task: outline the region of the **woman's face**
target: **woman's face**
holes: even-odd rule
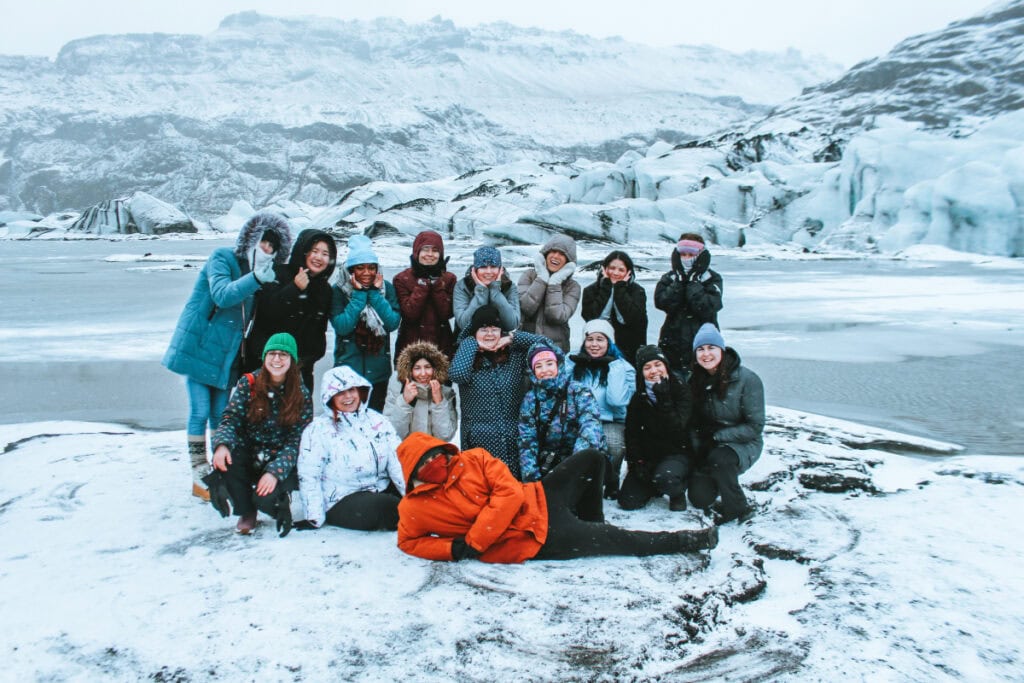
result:
[[[537,360],[533,366],[533,371],[536,378],[540,380],[552,379],[558,376],[558,366],[556,358],[549,358],[545,357]]]
[[[358,264],[353,267],[352,271],[354,279],[358,282],[361,287],[371,287],[375,281],[378,269],[377,264]]]
[[[484,326],[477,330],[475,337],[480,347],[486,350],[493,349],[496,344],[501,337],[501,331],[500,327],[494,326]]]
[[[284,351],[274,350],[266,353],[264,360],[264,368],[275,382],[282,382],[292,363],[291,355]]]
[[[350,413],[354,412],[359,408],[360,402],[360,397],[358,387],[352,387],[335,394],[331,401],[333,408],[339,412]]]
[[[331,257],[329,248],[326,242],[322,241],[317,241],[306,254],[305,266],[308,270],[310,275],[317,275],[325,271],[330,262]]]
[[[604,274],[613,284],[627,279],[630,273],[629,270],[623,261],[614,258],[608,265],[604,267]]]
[[[270,255],[274,254],[274,248],[270,241],[263,240],[258,243],[259,248],[265,253]]]
[[[545,261],[548,269],[550,273],[554,273],[558,271],[567,263],[568,259],[565,254],[557,250],[551,250],[546,254]]]
[[[713,375],[720,364],[722,357],[722,349],[717,346],[706,344],[698,347],[695,351],[696,360],[700,366]]]
[[[420,358],[413,366],[411,370],[411,374],[414,382],[423,385],[429,384],[434,377],[434,369],[430,362],[424,358]]]
[[[584,348],[589,356],[593,358],[600,358],[606,355],[609,347],[609,341],[605,335],[599,332],[593,332],[586,335],[584,343]]]
[[[660,360],[655,359],[647,362],[643,366],[642,373],[646,381],[653,383],[657,383],[664,378],[668,377],[668,370],[664,363]]]
[[[432,266],[437,264],[440,258],[440,251],[435,246],[427,244],[422,246],[417,257],[419,264],[426,266]]]
[[[483,266],[475,269],[476,277],[482,282],[487,285],[494,281],[499,277],[501,269],[500,266]]]

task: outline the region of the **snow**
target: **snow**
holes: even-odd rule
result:
[[[703,555],[531,562],[516,566],[429,563],[400,553],[393,534],[326,529],[278,538],[266,517],[253,537],[234,536],[232,523],[187,496],[184,432],[143,432],[114,425],[63,422],[0,426],[0,485],[1,608],[7,622],[0,638],[7,674],[17,680],[110,678],[319,680],[323,679],[398,680],[415,671],[418,680],[725,678],[826,680],[845,677],[900,680],[951,678],[1011,680],[1020,672],[1023,578],[1016,566],[1022,546],[1011,525],[978,522],[1020,517],[1024,464],[1019,458],[948,457],[949,446],[790,411],[770,410],[765,455],[744,478],[761,512],[746,525],[722,527],[720,547]],[[643,529],[694,528],[705,522],[698,510],[671,514],[663,500],[632,514],[608,507],[610,522]],[[897,456],[883,448],[918,450],[928,457]],[[826,493],[829,482],[845,482],[848,491]]]

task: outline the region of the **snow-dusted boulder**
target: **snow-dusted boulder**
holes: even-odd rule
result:
[[[191,218],[177,208],[143,192],[137,192],[129,197],[104,201],[86,210],[69,230],[103,235],[108,234],[137,234],[158,235],[170,233],[196,233],[197,229]]]

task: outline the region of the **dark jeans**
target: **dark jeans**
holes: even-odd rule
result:
[[[298,490],[298,477],[295,468],[283,482],[279,481],[273,492],[267,496],[258,496],[255,491],[255,486],[262,474],[260,470],[256,468],[252,456],[241,451],[231,453],[232,461],[224,474],[224,478],[235,514],[241,516],[253,515],[258,510],[272,516],[276,516],[276,509],[281,496]]]
[[[400,498],[394,489],[390,488],[383,492],[363,491],[352,493],[338,501],[326,514],[326,523],[335,526],[363,531],[384,530],[394,531],[398,525],[398,505]]]
[[[682,540],[678,532],[647,532],[627,530],[604,523],[603,506],[603,488],[606,459],[604,452],[589,448],[574,454],[564,460],[541,480],[547,503],[548,519],[547,539],[535,559],[570,559],[589,556],[612,555],[644,556],[682,552]]]
[[[372,389],[368,403],[368,407],[382,413],[386,402],[389,379],[387,379],[381,382],[372,384]]]
[[[622,509],[631,510],[643,508],[653,497],[665,495],[676,497],[684,494],[690,467],[687,457],[681,454],[665,457],[655,465],[641,467],[630,463],[618,497],[619,504]]]
[[[707,509],[720,495],[722,500],[722,513],[727,516],[738,514],[749,506],[738,480],[739,472],[739,457],[731,447],[719,445],[712,449],[708,455],[706,464],[696,469],[690,480],[688,494],[691,503],[696,507]]]

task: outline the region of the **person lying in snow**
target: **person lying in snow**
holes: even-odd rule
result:
[[[698,530],[647,532],[623,529],[604,523],[602,490],[605,462],[604,454],[591,448],[571,455],[539,482],[523,483],[514,478],[505,464],[480,448],[460,452],[456,446],[416,431],[403,441],[397,450],[407,484],[407,493],[399,504],[398,547],[408,554],[430,560],[453,561],[473,558],[492,563],[516,563],[531,559],[566,559],[604,555],[644,556],[692,552],[716,547],[718,539],[716,526]]]
[[[225,518],[229,514],[228,499],[239,518],[235,529],[246,536],[255,529],[258,509],[276,518],[282,537],[292,528],[288,494],[299,487],[295,469],[301,434],[313,417],[311,398],[301,380],[296,342],[290,334],[278,333],[269,338],[263,350],[263,367],[239,379],[212,440],[214,471],[203,480],[210,486],[211,503]]]

